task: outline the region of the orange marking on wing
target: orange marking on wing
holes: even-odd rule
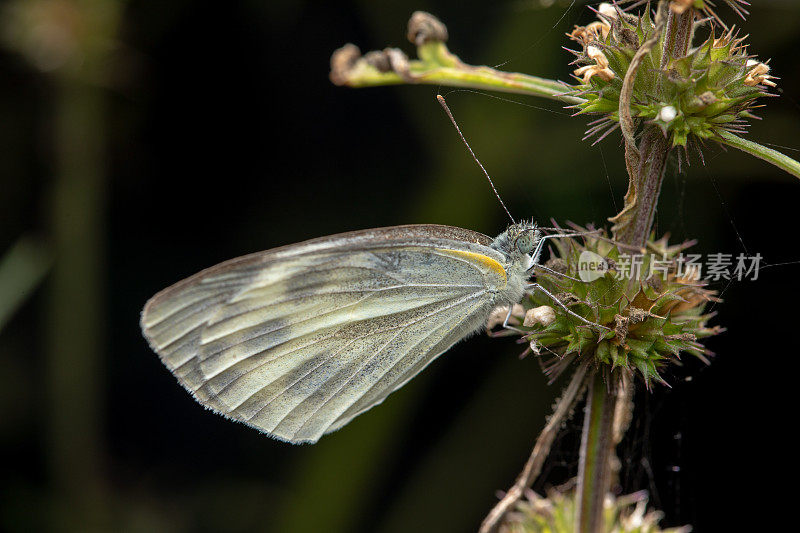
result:
[[[476,262],[486,267],[495,272],[502,277],[504,284],[507,280],[507,276],[503,265],[491,257],[478,253],[460,250],[440,249],[441,252],[451,255],[462,257],[470,261]]]

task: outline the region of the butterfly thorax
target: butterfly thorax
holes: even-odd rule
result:
[[[505,232],[496,237],[490,246],[502,254],[505,259],[505,268],[508,280],[509,299],[516,300],[517,294],[521,297],[524,290],[524,286],[529,276],[528,272],[535,261],[534,253],[538,250],[538,244],[542,237],[541,232],[533,222],[523,222],[510,225]]]

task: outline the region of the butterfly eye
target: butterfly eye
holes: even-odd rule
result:
[[[526,254],[530,254],[534,247],[534,237],[533,233],[527,232],[517,238],[516,242],[516,246],[519,252]]]

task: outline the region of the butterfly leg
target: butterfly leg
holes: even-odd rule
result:
[[[550,298],[555,303],[563,309],[569,314],[574,317],[577,318],[588,325],[610,331],[610,328],[588,320],[585,318],[572,311],[553,294],[538,283],[532,283],[525,286],[526,290],[531,290],[533,291],[538,290],[542,292]]]
[[[565,233],[553,234],[541,236],[536,245],[536,246],[531,255],[533,267],[539,264],[539,259],[546,241],[550,239],[562,238],[566,238],[586,235],[593,232],[581,232],[577,233]]]
[[[535,269],[539,269],[556,276],[578,282],[583,283],[589,283],[585,281],[578,278],[575,278],[549,268],[543,265],[539,264],[535,264],[528,270],[531,271]]]
[[[509,324],[510,319],[513,313],[514,305],[509,305],[508,311],[505,319],[502,325],[503,329],[509,330],[520,333],[525,334],[529,333],[529,332]]]

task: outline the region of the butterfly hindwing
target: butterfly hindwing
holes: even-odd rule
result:
[[[501,255],[488,247],[490,240],[481,234],[443,226],[401,226],[328,237],[239,258],[208,269],[159,293],[145,306],[141,324],[150,343],[177,378],[205,406],[281,439],[296,442],[314,442],[323,434],[337,429],[359,414],[382,401],[453,344],[483,324],[505,282]]]

